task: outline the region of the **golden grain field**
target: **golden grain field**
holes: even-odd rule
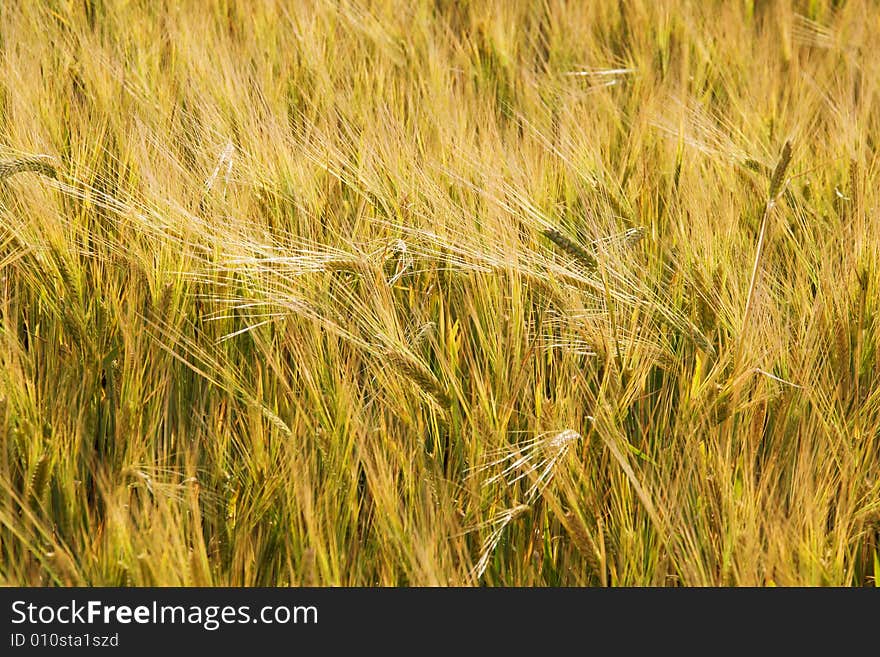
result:
[[[0,4],[0,585],[424,586],[661,586],[874,585],[880,573],[880,7],[873,1],[521,0],[184,0],[7,0]]]

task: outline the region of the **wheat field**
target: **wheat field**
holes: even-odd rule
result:
[[[252,1],[8,0],[0,4],[0,584],[35,586],[105,585],[334,586],[873,586],[880,575],[880,142],[880,7],[872,1],[521,0],[258,0]]]

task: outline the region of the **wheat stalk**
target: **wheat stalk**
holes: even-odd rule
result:
[[[763,214],[760,228],[756,255],[754,260],[744,316],[735,362],[738,362],[741,351],[749,325],[749,321],[753,306],[758,277],[762,260],[765,240],[770,216],[783,185],[784,177],[791,159],[791,142],[786,140],[779,159],[772,175],[768,192],[768,197]]]

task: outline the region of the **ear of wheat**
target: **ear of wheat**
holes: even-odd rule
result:
[[[449,408],[451,404],[450,397],[437,379],[427,367],[414,358],[398,351],[393,351],[388,354],[390,363],[408,378],[415,383],[418,387],[443,408]]]
[[[22,172],[35,172],[51,178],[57,178],[57,170],[53,160],[50,156],[40,155],[4,160],[0,160],[0,180],[4,179]]]
[[[789,165],[791,158],[791,144],[789,140],[784,145],[779,159],[773,173],[770,184],[768,195],[768,205],[772,207],[781,189],[785,174]]]
[[[32,502],[39,503],[42,499],[48,484],[50,476],[51,465],[47,455],[43,454],[37,462],[35,466],[29,482],[30,498]]]
[[[503,480],[509,487],[522,479],[529,479],[531,483],[526,493],[526,501],[531,502],[545,490],[555,476],[557,465],[563,461],[572,449],[582,437],[577,431],[567,429],[557,433],[545,434],[518,444],[511,449],[492,454],[494,459],[478,468],[477,472],[499,467],[501,471],[489,477],[483,483],[484,487]]]
[[[589,270],[594,270],[597,266],[597,260],[581,246],[556,229],[549,228],[543,231],[544,235],[558,247],[572,256]]]
[[[478,579],[483,575],[489,563],[492,554],[500,542],[506,527],[514,520],[530,511],[531,507],[525,504],[520,504],[502,511],[486,522],[477,527],[481,528],[492,529],[481,545],[480,555],[477,562],[472,570],[471,575]]]

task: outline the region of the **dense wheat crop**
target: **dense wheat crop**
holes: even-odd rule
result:
[[[7,0],[0,4],[0,583],[26,585],[865,585],[880,576],[880,142],[880,10],[874,2],[658,1],[291,1]]]

